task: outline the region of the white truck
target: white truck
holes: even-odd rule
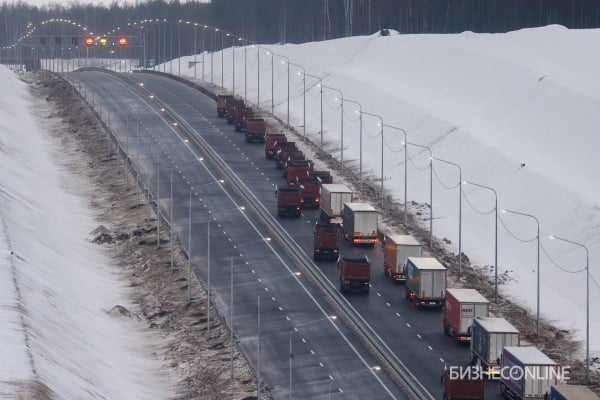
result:
[[[378,219],[378,212],[374,207],[366,203],[344,203],[342,217],[344,237],[354,245],[366,244],[372,247],[377,241]]]
[[[351,190],[346,186],[342,184],[321,184],[320,203],[320,216],[325,222],[340,224],[343,222],[342,217],[343,207],[344,203],[352,203],[353,194]]]
[[[408,258],[409,257],[422,257],[422,246],[415,238],[410,235],[386,235],[384,242],[384,273],[391,279],[398,282],[407,280],[404,271],[404,265]]]
[[[470,340],[471,336],[471,327],[473,319],[477,317],[488,317],[489,301],[484,297],[475,289],[455,288],[447,288],[443,309],[444,318],[443,319],[443,328],[445,333],[459,342],[465,342]]]
[[[500,390],[501,394],[506,398],[517,400],[544,400],[550,392],[552,386],[558,384],[558,371],[556,363],[535,347],[504,347],[502,353],[501,361]]]
[[[446,282],[446,269],[437,259],[428,257],[408,257],[406,264],[406,278],[405,293],[408,300],[414,302],[418,307],[422,306],[427,307],[441,307],[445,298]]]
[[[497,365],[504,347],[518,347],[520,344],[520,334],[518,330],[503,318],[480,317],[472,319],[471,332],[471,341],[470,346],[472,362],[480,365],[486,371],[491,374],[497,371],[493,367],[499,366]]]

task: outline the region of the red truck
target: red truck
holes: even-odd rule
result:
[[[246,127],[246,119],[255,117],[252,108],[236,108],[235,113],[235,130],[238,131],[245,131]]]
[[[262,118],[246,118],[246,126],[245,139],[248,143],[252,142],[256,142],[265,143],[266,125],[266,121]]]
[[[453,288],[446,288],[445,299],[443,306],[443,328],[445,333],[459,342],[468,342],[471,338],[471,328],[473,319],[480,317],[488,317],[488,311],[489,301],[484,297],[475,289]]]
[[[233,99],[233,100],[226,103],[226,109],[225,114],[227,118],[227,122],[230,124],[233,124],[235,119],[235,110],[241,108],[245,108],[245,104],[243,100],[239,100]]]
[[[327,171],[315,171],[313,170],[308,177],[299,177],[298,182],[303,200],[303,208],[319,208],[320,200],[320,192],[321,184],[331,184],[333,181],[331,174]]]
[[[305,178],[309,176],[313,169],[314,163],[310,160],[290,160],[287,164],[287,181],[289,186],[293,186],[297,185],[298,181]]]
[[[276,169],[283,169],[284,163],[288,160],[289,154],[298,150],[295,142],[285,142],[281,143],[278,143],[276,147]]]
[[[290,187],[283,187],[281,188],[277,188],[276,192],[278,211],[278,216],[281,217],[289,216],[294,217],[301,217],[301,201],[302,201],[299,190],[298,188]]]
[[[294,152],[289,152],[287,158],[283,163],[282,168],[282,176],[287,179],[287,176],[288,166],[292,163],[296,161],[302,161],[300,162],[306,161],[305,158],[304,153],[300,151],[292,151]]]
[[[282,133],[267,133],[265,137],[265,157],[268,159],[272,159],[276,157],[276,148],[277,144],[287,142],[287,137]]]
[[[314,234],[314,254],[313,258],[315,261],[327,259],[330,260],[336,260],[339,255],[339,227],[335,224],[330,224],[320,221],[315,225]]]
[[[227,112],[227,108],[226,107],[228,102],[234,101],[234,97],[231,95],[217,95],[216,101],[217,103],[217,115],[222,118],[226,116]]]
[[[354,289],[360,293],[369,293],[370,285],[370,278],[371,266],[368,258],[366,255],[361,258],[339,258],[338,263],[340,287],[340,291],[343,293]]]
[[[484,381],[481,376],[477,377],[480,379],[474,379],[475,373],[471,374],[471,379],[466,375],[470,375],[465,373],[463,377],[460,377],[460,368],[457,368],[457,379],[452,379],[453,377],[449,370],[445,371],[443,376],[444,390],[444,400],[484,400]]]

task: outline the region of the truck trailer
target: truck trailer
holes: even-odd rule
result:
[[[316,261],[321,260],[337,260],[339,256],[339,227],[335,224],[329,224],[319,220],[315,225],[314,234],[314,255],[313,259]]]
[[[471,329],[473,318],[480,317],[488,317],[488,313],[489,301],[484,297],[475,289],[463,289],[447,288],[443,309],[443,328],[445,333],[459,342],[465,342],[470,340],[471,336]]]
[[[437,259],[428,257],[408,257],[406,264],[406,277],[405,293],[408,300],[414,302],[417,307],[441,307],[445,298],[446,282],[446,269]]]
[[[289,216],[294,217],[301,217],[301,198],[300,193],[298,188],[292,187],[280,187],[282,188],[277,188],[276,192],[278,212],[278,216],[281,217]]]
[[[340,285],[340,291],[343,293],[349,291],[357,291],[360,293],[368,293],[370,288],[370,263],[367,256],[363,256],[362,258],[344,258],[340,257],[338,260],[339,277]]]
[[[408,257],[422,257],[422,246],[415,238],[410,235],[386,235],[384,242],[384,273],[391,279],[397,282],[403,282],[407,279],[404,273],[404,265]]]
[[[472,362],[479,365],[490,374],[496,373],[495,367],[499,365],[499,361],[503,347],[516,347],[520,346],[520,334],[518,330],[503,318],[478,317],[472,319],[471,334],[471,341],[470,346]]]
[[[320,211],[320,215],[323,220],[330,223],[335,223],[339,224],[343,222],[342,218],[343,206],[344,203],[351,203],[353,194],[351,190],[346,186],[342,184],[321,184]]]
[[[558,375],[557,364],[535,347],[504,347],[502,352],[501,363],[500,386],[500,392],[505,398],[513,400],[545,400],[546,395],[550,392],[552,386],[558,384]]]
[[[586,386],[576,385],[559,384],[551,387],[550,396],[549,400],[600,400],[600,397],[594,393],[591,389]]]
[[[359,245],[363,244],[373,247],[377,241],[378,221],[378,212],[374,207],[366,203],[344,203],[342,217],[344,237],[353,245]]]
[[[262,118],[246,118],[245,122],[246,124],[245,141],[249,143],[254,142],[265,143],[266,125],[266,121]]]

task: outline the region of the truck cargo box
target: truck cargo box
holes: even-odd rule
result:
[[[322,219],[330,223],[342,223],[343,203],[352,203],[352,191],[346,186],[342,184],[321,184],[321,190],[320,213]]]
[[[228,102],[233,101],[234,97],[233,95],[217,95],[216,101],[217,103],[217,113],[218,117],[225,117],[227,113],[227,109],[226,107]]]
[[[265,136],[265,157],[268,159],[272,159],[276,157],[276,147],[278,143],[282,143],[287,142],[287,137],[282,133],[267,133]]]
[[[370,263],[367,256],[363,256],[362,258],[340,258],[338,261],[338,268],[340,273],[339,277],[340,283],[340,291],[343,292],[355,290],[361,293],[369,293],[370,271]]]
[[[235,113],[235,130],[238,131],[245,131],[246,129],[246,119],[248,118],[252,118],[254,117],[254,113],[252,108],[237,108],[236,106]]]
[[[410,301],[414,302],[417,306],[434,307],[441,307],[445,296],[446,282],[446,269],[436,258],[422,257],[408,257],[406,265],[406,281],[405,290],[406,298]]]
[[[266,121],[262,118],[246,118],[245,122],[246,126],[245,138],[246,142],[256,142],[265,143],[266,125]]]
[[[299,160],[289,160],[287,163],[286,174],[286,178],[289,186],[294,186],[298,184],[300,179],[307,178],[312,170],[314,164],[312,160]]]
[[[415,238],[410,235],[386,235],[384,243],[384,271],[386,275],[395,281],[400,281],[404,282],[406,279],[404,272],[404,264],[408,257],[422,257],[422,246]]]
[[[444,332],[449,336],[454,338],[458,341],[469,341],[471,336],[471,327],[473,318],[478,317],[488,317],[488,313],[489,301],[485,298],[477,291],[473,289],[463,289],[447,288],[446,293],[443,310],[444,311],[443,326]]]
[[[550,392],[551,386],[558,384],[557,373],[557,364],[535,347],[504,347],[502,353],[501,361],[500,390],[505,397],[516,399],[539,400],[544,400],[545,394]]]
[[[301,216],[301,197],[298,188],[288,187],[277,188],[276,194],[278,209],[278,216],[282,217],[286,216],[299,217]]]
[[[484,399],[484,379],[451,379],[449,371],[447,370],[444,375],[444,399],[449,400],[480,400]]]
[[[275,154],[276,164],[276,169],[283,169],[283,167],[288,158],[290,153],[298,151],[298,149],[295,142],[284,142],[280,143],[278,142],[275,148],[276,156]]]
[[[301,187],[301,191],[303,198],[303,207],[308,208],[319,208],[320,202],[321,184],[332,184],[333,179],[329,171],[318,171],[312,170],[308,177],[300,178],[298,179],[298,183]]]
[[[286,158],[282,161],[282,175],[287,181],[287,176],[288,166],[294,162],[295,161],[307,161],[303,152],[298,150],[294,151],[287,152]]]
[[[344,203],[342,216],[344,237],[354,245],[365,244],[372,246],[377,242],[378,218],[378,212],[374,207],[366,203]]]
[[[600,397],[593,392],[590,388],[586,386],[574,385],[558,384],[560,385],[552,386],[550,394],[550,400],[600,400]]]
[[[489,367],[497,366],[504,347],[518,347],[520,344],[520,335],[518,330],[503,318],[479,317],[472,319],[470,348],[473,362],[478,360],[484,369],[489,371]]]
[[[315,225],[314,234],[314,261],[327,259],[330,260],[336,260],[339,256],[339,227],[335,224],[330,224],[320,221]]]
[[[235,113],[236,109],[245,108],[245,104],[243,100],[235,99],[232,100],[227,102],[226,105],[226,111],[225,113],[227,121],[229,124],[233,124],[235,121]]]

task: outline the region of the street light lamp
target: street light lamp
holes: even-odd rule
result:
[[[308,325],[322,321],[327,320],[336,320],[338,316],[332,315],[328,316],[314,320],[295,325],[293,329],[289,333],[289,399],[292,400],[292,392],[293,362],[293,355],[292,338],[293,334],[297,332],[299,327]]]
[[[504,209],[501,211],[504,213],[509,213],[523,216],[528,217],[534,219],[537,225],[536,237],[537,241],[537,294],[537,305],[536,328],[536,335],[539,336],[540,309],[540,232],[540,227],[539,220],[535,216],[528,214],[510,210]]]
[[[407,205],[407,166],[408,162],[407,151],[407,144],[406,146],[407,138],[407,133],[404,129],[389,125],[384,125],[385,127],[397,130],[404,134],[404,158],[405,156],[404,165],[404,225],[407,229],[407,216],[408,212]]]
[[[361,114],[366,114],[378,118],[381,122],[377,125],[380,127],[381,143],[381,208],[384,209],[384,135],[383,131],[384,127],[384,122],[382,118],[378,115],[367,112],[361,111]]]
[[[495,197],[495,203],[494,207],[495,215],[495,255],[494,268],[495,272],[494,289],[494,302],[497,303],[498,301],[498,256],[498,207],[497,209],[498,201],[498,197],[497,193],[493,188],[479,184],[468,181],[464,181],[464,184],[469,184],[483,188],[492,191]]]
[[[373,366],[368,368],[357,371],[352,372],[336,377],[332,378],[329,384],[328,395],[329,400],[331,400],[331,391],[333,382],[337,379],[338,379],[358,374],[369,371],[377,371],[381,370],[381,367],[377,366]]]
[[[590,279],[589,266],[589,252],[586,246],[580,243],[572,241],[559,237],[551,235],[549,239],[554,239],[562,241],[581,247],[585,250],[586,256],[586,265],[585,269],[586,273],[586,376],[589,382],[590,365],[589,346],[589,332],[590,304],[589,302],[590,298],[589,283]]]
[[[342,91],[338,89],[327,86],[322,86],[325,88],[336,92],[339,94],[340,98],[341,120],[340,118],[341,123],[340,127],[341,133],[341,152],[340,157],[342,175],[344,171],[344,160],[343,156],[344,148],[344,96]]]
[[[459,229],[458,234],[459,250],[459,276],[462,272],[462,169],[459,164],[455,163],[449,161],[434,157],[434,161],[435,160],[457,167],[459,171],[459,182],[457,186],[459,190]]]

